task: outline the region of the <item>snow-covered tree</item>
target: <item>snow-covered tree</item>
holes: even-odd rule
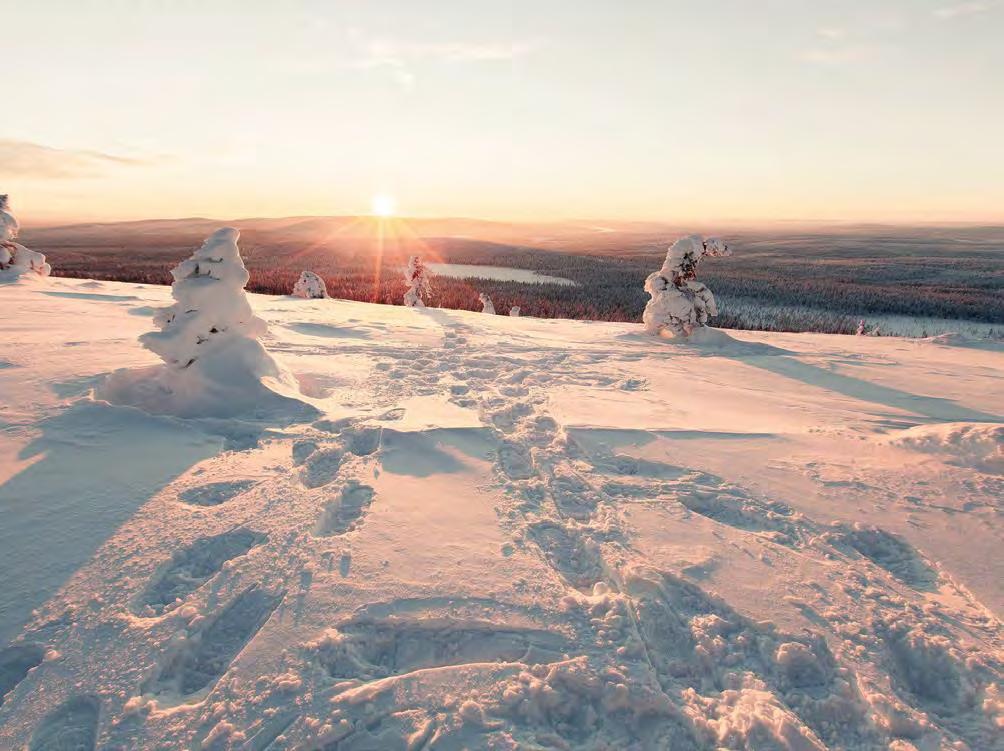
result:
[[[509,315],[512,317],[520,317],[521,311],[520,306],[513,306],[510,308]]]
[[[484,293],[479,293],[479,300],[482,305],[482,313],[490,314],[494,315],[496,311],[490,297]]]
[[[215,231],[190,258],[178,264],[171,272],[174,279],[171,290],[176,303],[158,312],[153,320],[162,330],[143,335],[140,340],[149,349],[157,354],[172,368],[187,369],[201,359],[239,340],[256,340],[268,331],[265,322],[253,314],[244,290],[249,278],[237,245],[239,232],[231,227]]]
[[[188,417],[224,418],[240,414],[273,414],[292,415],[317,414],[300,400],[297,380],[265,350],[259,339],[268,332],[266,323],[254,315],[244,288],[249,279],[237,243],[240,232],[230,227],[215,231],[192,256],[171,270],[174,281],[170,290],[176,303],[157,312],[153,319],[159,330],[141,335],[142,344],[161,357],[165,363],[145,368],[114,371],[98,391],[102,398],[156,412]]]
[[[19,277],[26,274],[31,274],[39,276],[48,276],[51,271],[51,267],[47,262],[44,254],[31,250],[15,241],[19,231],[19,223],[10,208],[8,195],[0,195],[0,278],[9,279]]]
[[[418,255],[413,255],[409,259],[404,276],[408,288],[405,293],[403,300],[405,307],[425,307],[424,297],[430,294],[429,272]]]
[[[0,197],[0,242],[6,243],[11,242],[16,238],[19,230],[19,224],[17,220],[11,212],[8,195],[2,194]]]
[[[646,279],[645,290],[651,297],[643,313],[643,321],[647,332],[657,335],[667,330],[677,337],[688,337],[696,329],[707,325],[709,318],[717,315],[718,311],[713,294],[707,287],[696,279],[698,265],[704,256],[726,256],[731,254],[725,242],[717,238],[704,239],[697,235],[690,235],[679,239],[668,249],[666,258],[660,271],[652,274]]]
[[[321,277],[313,272],[304,270],[293,287],[292,295],[298,297],[308,299],[320,299],[328,297],[325,282]]]

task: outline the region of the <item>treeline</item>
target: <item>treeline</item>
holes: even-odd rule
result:
[[[968,256],[957,250],[940,254],[925,245],[923,255],[907,256],[897,247],[895,256],[867,257],[867,246],[860,242],[852,247],[739,245],[732,256],[702,263],[700,278],[715,292],[721,313],[715,324],[723,327],[798,332],[854,333],[861,318],[892,316],[955,319],[1004,325],[1004,266],[999,255],[982,251]],[[486,292],[503,315],[515,304],[528,316],[616,321],[639,321],[648,297],[642,289],[645,277],[661,263],[664,247],[638,248],[619,255],[579,255],[459,238],[424,238],[420,249],[425,260],[462,264],[484,264],[530,270],[573,280],[575,287],[482,279],[433,278],[433,306],[480,311],[479,293]],[[249,232],[242,237],[242,252],[251,275],[249,290],[269,294],[288,294],[301,270],[308,269],[322,276],[333,298],[400,305],[405,289],[401,271],[407,256],[416,247],[395,241],[379,247],[360,241],[338,245],[264,241]],[[170,284],[170,268],[191,254],[191,245],[172,238],[145,240],[142,249],[117,246],[87,247],[76,245],[44,248],[57,275],[149,284]]]

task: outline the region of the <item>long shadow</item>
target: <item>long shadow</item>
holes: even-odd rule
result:
[[[742,362],[807,384],[839,393],[857,399],[882,405],[889,408],[903,410],[935,420],[950,422],[1000,422],[1004,420],[1001,416],[969,409],[947,399],[919,395],[848,376],[805,363],[788,356],[772,357],[739,357]]]
[[[62,413],[38,424],[42,434],[21,453],[20,459],[36,458],[35,462],[0,486],[0,645],[16,635],[29,620],[32,610],[45,603],[139,507],[191,466],[219,452],[223,440],[205,434],[172,419],[151,416],[134,409],[81,400]]]

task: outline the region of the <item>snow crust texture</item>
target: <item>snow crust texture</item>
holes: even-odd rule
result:
[[[52,280],[84,298],[54,297],[28,285],[12,288],[17,307],[41,322],[30,356],[0,339],[0,376],[17,446],[1,455],[0,548],[35,533],[42,542],[36,566],[58,559],[79,537],[89,540],[80,564],[15,624],[0,618],[0,748],[343,750],[400,749],[605,749],[709,751],[998,751],[1004,736],[1003,643],[999,557],[1002,486],[999,468],[1002,353],[881,338],[719,332],[708,327],[684,341],[654,340],[637,325],[545,320],[452,311],[247,296],[254,315],[269,320],[268,350],[312,389],[315,418],[278,424],[243,445],[223,444],[246,419],[158,418],[90,399],[86,385],[108,368],[134,364],[143,318],[128,312],[164,301],[164,290]],[[41,499],[95,438],[99,416],[110,463],[138,423],[153,444],[159,429],[171,437],[148,461],[171,470],[150,488],[102,465],[66,488],[92,481],[110,495],[127,485],[131,511],[112,525],[83,508],[48,516],[14,498]],[[102,321],[102,332],[81,345],[67,315]],[[183,444],[218,439],[208,454],[182,455]],[[10,562],[0,558],[0,579],[17,584]],[[666,399],[684,383],[688,399]]]

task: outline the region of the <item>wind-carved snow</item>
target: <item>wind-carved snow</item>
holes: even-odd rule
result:
[[[182,462],[98,540],[79,571],[60,580],[0,656],[0,748],[38,747],[61,734],[101,748],[325,749],[404,748],[873,749],[994,748],[1004,719],[999,582],[992,576],[1002,486],[994,465],[1000,352],[874,338],[697,331],[684,341],[652,340],[639,325],[500,318],[466,312],[248,296],[253,310],[272,324],[268,349],[290,372],[314,374],[329,384],[309,421],[275,420],[244,447]],[[72,460],[89,437],[62,424],[68,406],[49,387],[90,374],[25,356],[0,335],[4,406],[19,405],[7,434],[23,443],[0,464],[24,489],[50,482],[54,471],[83,472]],[[136,363],[137,320],[106,301],[52,297],[12,284],[12,302],[39,321],[98,319],[90,354],[98,370]],[[14,533],[53,541],[57,519],[10,514],[45,510],[0,503],[0,545]],[[161,420],[232,434],[246,423],[244,415],[227,421]],[[55,349],[80,334],[48,322],[38,334]],[[139,306],[162,304],[167,290],[128,288]],[[59,554],[58,545],[42,545],[39,561]],[[80,289],[76,280],[50,280],[69,292]],[[103,405],[122,419],[136,412]],[[162,444],[152,463],[171,459]]]

